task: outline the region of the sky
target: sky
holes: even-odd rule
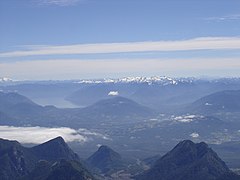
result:
[[[240,0],[234,0],[127,0],[0,0],[0,77],[7,77],[18,80],[36,80],[110,78],[115,78],[129,76],[151,76],[194,77],[236,77],[240,76]]]

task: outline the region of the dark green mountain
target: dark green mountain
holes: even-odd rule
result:
[[[14,141],[9,141],[1,139],[0,140],[0,179],[7,180],[15,179],[25,175],[28,173],[27,163],[25,159],[24,149],[18,142]]]
[[[31,150],[35,156],[36,156],[40,159],[44,159],[50,161],[55,161],[61,159],[75,160],[79,161],[79,159],[78,155],[71,150],[62,137],[58,137],[39,145],[32,148],[31,149]]]
[[[153,167],[149,170],[141,175],[137,176],[137,179],[141,180],[145,179],[152,180],[195,180],[212,180],[220,178],[223,176],[227,177],[231,179],[236,177],[229,169],[226,165],[211,148],[207,147],[209,146],[203,142],[196,144],[189,140],[186,140],[181,142],[177,145],[169,152],[157,161]]]
[[[26,176],[21,179],[23,180],[91,180],[95,179],[88,171],[88,170],[84,168],[80,162],[72,160],[61,160],[52,164],[47,161],[40,161],[36,166],[33,171],[32,171]]]
[[[141,161],[146,165],[150,167],[151,167],[155,164],[158,159],[160,159],[161,155],[154,155],[156,156],[152,156],[144,159]]]
[[[123,168],[124,167],[123,163],[122,158],[119,154],[110,148],[106,146],[101,146],[96,152],[87,159],[87,163],[93,168],[96,169],[102,173],[109,173]]]
[[[24,147],[16,141],[12,141],[1,139],[0,140],[0,179],[3,180],[28,179],[52,179],[55,177],[64,177],[61,179],[74,179],[91,179],[92,177],[88,171],[80,164],[79,158],[68,146],[60,136],[47,142],[31,148]],[[65,173],[67,175],[59,174],[60,171]]]

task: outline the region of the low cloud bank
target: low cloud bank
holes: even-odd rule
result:
[[[99,133],[93,132],[89,130],[85,129],[81,129],[77,130],[66,127],[53,128],[41,127],[38,126],[34,127],[24,127],[4,126],[0,126],[0,138],[19,141],[21,143],[29,143],[38,144],[42,143],[59,136],[63,137],[66,142],[72,142],[74,141],[84,143],[95,138],[99,138],[107,140],[109,139],[108,137]]]

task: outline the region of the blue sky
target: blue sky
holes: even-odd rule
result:
[[[180,76],[240,76],[240,1],[236,0],[162,0],[20,0],[0,0],[0,76],[6,76],[16,79],[71,79],[136,76],[151,76],[155,75]]]

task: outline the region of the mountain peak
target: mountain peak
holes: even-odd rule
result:
[[[195,143],[189,140],[184,140],[178,144],[169,152],[157,161],[153,167],[148,171],[138,178],[140,179],[144,179],[146,178],[150,180],[156,177],[162,177],[158,179],[168,180],[173,179],[178,180],[182,179],[189,180],[194,179],[198,180],[203,179],[216,179],[220,177],[225,174],[229,173],[230,171],[226,165],[211,148],[209,148],[207,144],[203,142],[199,143]]]
[[[11,141],[0,138],[0,179],[50,179],[90,179],[95,179],[87,169],[83,166],[79,160],[78,156],[69,148],[62,137],[57,137],[43,144],[30,148],[24,147],[16,141]]]
[[[60,143],[65,144],[65,140],[60,136],[57,137],[46,142],[47,143],[53,142],[57,142]]]
[[[111,170],[118,169],[122,167],[122,159],[120,155],[109,147],[104,145],[101,145],[96,152],[87,159],[87,161],[89,164],[91,166],[99,170],[103,173],[105,173]]]
[[[177,146],[182,147],[190,146],[194,146],[196,144],[190,140],[184,140],[180,142],[180,144],[179,142]]]
[[[211,150],[210,149],[206,143],[204,142],[196,143],[196,144],[190,140],[184,140],[180,142],[175,146],[176,147],[172,150],[174,151],[179,150],[186,150],[184,151],[194,149],[196,150],[199,149]]]
[[[119,120],[123,120],[128,117],[135,116],[142,116],[140,117],[152,116],[155,112],[155,111],[132,100],[124,97],[118,96],[114,97],[113,97],[101,100],[92,105],[87,107],[83,109],[82,113],[86,113],[91,114],[92,118],[94,116],[98,117],[98,119],[104,116],[107,117],[119,118]]]
[[[179,161],[182,161],[184,158],[184,161],[188,161],[197,160],[202,158],[207,155],[214,156],[214,158],[218,158],[217,154],[210,148],[209,148],[207,144],[203,142],[197,143],[195,143],[190,140],[184,140],[177,144],[169,153],[172,156],[181,156],[179,159]],[[192,158],[187,158],[190,157]]]
[[[67,147],[67,145],[64,139],[60,136],[57,137],[52,139],[37,146],[35,147],[42,146],[54,146],[52,145],[57,146],[62,146]]]
[[[101,158],[105,158],[114,159],[116,158],[117,159],[121,159],[121,156],[119,154],[109,147],[105,145],[101,145],[103,146],[100,146],[96,152],[94,153],[92,157],[99,158],[97,157]]]
[[[65,159],[74,160],[79,160],[79,157],[71,150],[62,137],[59,136],[44,143],[39,145],[32,148],[35,153],[37,153],[38,157],[42,157],[46,158],[46,157],[51,160]]]
[[[112,149],[105,145],[101,145],[98,150],[99,151],[111,151]]]
[[[125,102],[134,102],[134,101],[125,97],[119,96],[113,96],[113,97],[106,99],[100,100],[99,102],[109,101],[110,102],[122,102],[120,101]]]

